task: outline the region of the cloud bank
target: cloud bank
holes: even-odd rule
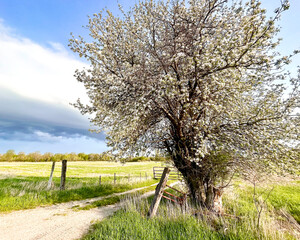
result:
[[[73,76],[76,68],[89,67],[84,63],[79,61],[72,56],[61,44],[50,42],[48,46],[43,46],[23,37],[17,35],[0,20],[0,115],[0,153],[12,149],[19,151],[39,151],[50,151],[57,152],[55,148],[62,150],[61,144],[70,149],[61,152],[73,151],[72,152],[96,150],[100,152],[107,149],[104,142],[105,134],[94,134],[87,131],[91,127],[88,118],[83,116],[68,103],[75,102],[79,96],[84,102],[88,101],[84,88]]]
[[[69,54],[65,47],[58,43],[48,42],[49,47],[42,46],[34,42],[29,39],[18,36],[0,21],[0,50],[1,54],[0,63],[0,87],[12,89],[17,93],[23,96],[39,100],[68,105],[70,102],[74,102],[79,97],[87,100],[84,87],[73,78],[75,69],[89,66],[84,63],[79,61]]]

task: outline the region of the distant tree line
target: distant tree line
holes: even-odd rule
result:
[[[112,155],[106,152],[102,153],[92,153],[88,154],[84,153],[79,153],[77,154],[73,152],[71,153],[67,153],[63,154],[59,153],[53,153],[47,152],[42,154],[38,151],[32,153],[26,154],[23,152],[16,153],[14,150],[9,150],[5,153],[0,155],[0,161],[5,162],[47,162],[67,160],[70,161],[112,161],[116,160]],[[156,161],[165,161],[168,159],[165,157],[163,157],[156,153],[155,156],[151,157],[140,156],[136,157],[129,157],[125,159],[120,159],[120,161],[125,162],[125,161],[130,162]]]

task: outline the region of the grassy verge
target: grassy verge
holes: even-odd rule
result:
[[[93,208],[100,207],[117,203],[124,199],[132,197],[137,197],[135,196],[141,195],[147,192],[149,192],[155,190],[156,186],[151,186],[137,191],[136,192],[122,195],[108,197],[94,202],[83,207],[76,208],[79,210],[88,210]]]
[[[264,207],[259,228],[257,225],[257,211],[253,202],[253,189],[244,183],[236,183],[233,189],[227,192],[223,199],[225,210],[228,214],[221,217],[211,216],[194,217],[190,208],[187,212],[183,212],[180,208],[166,201],[162,201],[156,218],[150,219],[146,216],[151,200],[150,198],[143,200],[134,198],[127,200],[126,206],[111,217],[101,222],[96,223],[88,234],[83,238],[84,240],[101,239],[143,239],[145,240],[162,239],[180,240],[187,239],[255,239],[280,240],[285,239],[296,240],[298,236],[285,229],[282,229],[278,223],[275,210],[284,207],[296,218],[299,210],[299,181],[276,186],[269,197]],[[257,189],[261,194],[261,201],[267,196],[262,193],[263,189]]]
[[[104,183],[99,186],[97,178],[68,178],[66,189],[65,191],[59,191],[58,189],[60,178],[54,178],[55,186],[54,190],[48,191],[46,189],[48,178],[36,177],[17,177],[13,178],[8,178],[0,179],[0,212],[6,212],[14,210],[18,210],[32,208],[43,205],[46,205],[90,198],[109,195],[114,193],[118,193],[141,187],[148,186],[157,182],[158,181],[153,179],[139,182],[127,182],[115,184]]]
[[[300,181],[296,181],[289,185],[281,185],[275,186],[268,200],[269,203],[277,210],[281,209],[285,209],[294,217],[296,221],[300,224]]]
[[[300,224],[300,181],[289,181],[287,182],[282,182],[275,185],[270,185],[262,187],[257,188],[257,192],[258,200],[261,204],[265,199],[266,203],[263,210],[270,211],[284,209],[288,211],[296,220]],[[256,217],[257,211],[253,202],[253,186],[241,182],[237,182],[232,193],[224,196],[225,206],[229,212],[236,214],[240,216],[247,216]]]
[[[158,218],[150,220],[142,216],[137,212],[127,212],[123,210],[118,212],[111,218],[95,225],[92,233],[83,238],[84,240],[100,239],[112,240],[121,239],[147,239],[151,240],[156,239],[156,240],[163,239],[183,239],[181,240],[190,239],[218,239],[219,234],[212,231],[200,224],[195,218],[189,217],[183,217],[171,220],[169,219]]]
[[[227,228],[221,228],[222,221],[216,219],[213,226],[205,220],[199,219],[196,218],[187,214],[183,214],[180,210],[173,206],[168,204],[162,204],[157,217],[150,219],[145,216],[150,203],[138,201],[138,205],[143,208],[135,209],[132,207],[118,211],[115,215],[101,222],[95,224],[87,235],[83,238],[84,240],[101,239],[129,239],[158,240],[171,239],[171,240],[200,239],[260,239],[253,231],[239,227],[239,231],[235,232]]]

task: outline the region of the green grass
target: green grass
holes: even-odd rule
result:
[[[125,164],[114,162],[67,162],[67,168],[66,191],[59,191],[60,180],[61,162],[56,163],[53,180],[55,186],[49,191],[46,190],[52,163],[48,162],[0,162],[0,212],[4,212],[23,209],[33,208],[38,206],[77,200],[109,195],[109,194],[123,192],[135,188],[147,186],[157,182],[158,181],[152,179],[152,166],[162,165],[161,163],[151,162],[134,162]],[[114,184],[114,173],[116,173],[116,184]],[[100,174],[102,186],[99,186],[99,178]]]
[[[268,199],[268,203],[269,203],[277,210],[281,209],[285,209],[294,217],[296,221],[300,224],[300,181],[295,181],[290,184],[284,185],[279,185],[275,186]]]
[[[257,234],[260,234],[262,239],[297,239],[289,232],[284,230],[279,233],[278,228],[280,224],[278,221],[280,219],[286,222],[286,219],[282,219],[274,210],[285,209],[299,222],[300,203],[300,181],[283,181],[278,182],[277,185],[271,184],[256,188],[257,194],[257,198],[263,208],[260,220],[260,227],[258,230],[257,227],[258,213],[253,200],[253,186],[246,183],[237,181],[234,185],[234,189],[230,192],[224,195],[223,200],[223,204],[227,213],[229,213],[241,217],[241,223],[257,230]]]
[[[157,182],[157,180],[150,179],[145,181],[128,183],[128,181],[124,181],[124,183],[113,184],[104,182],[100,187],[98,184],[98,178],[67,178],[66,190],[62,191],[59,190],[59,178],[54,178],[55,186],[54,190],[47,191],[46,189],[48,178],[38,177],[15,177],[13,178],[8,178],[0,179],[0,212],[5,212],[14,210],[18,210],[32,208],[43,205],[48,205],[56,203],[60,203],[70,201],[79,200],[96,197],[109,195],[114,193],[118,193],[137,188],[151,185]]]
[[[99,240],[103,239],[108,240],[127,239],[158,240],[160,239],[165,240],[180,239],[184,240],[189,239],[221,239],[219,234],[210,230],[205,226],[200,224],[195,218],[189,217],[184,217],[170,220],[161,218],[151,219],[150,220],[135,212],[118,211],[114,216],[95,225],[92,233],[83,238],[86,240],[98,239]]]
[[[295,240],[298,238],[286,230],[279,230],[276,213],[275,209],[286,208],[297,220],[297,216],[299,209],[299,181],[283,183],[276,186],[269,197],[263,211],[259,228],[258,229],[256,223],[257,213],[253,201],[253,188],[243,182],[236,182],[234,188],[227,192],[223,198],[223,202],[226,212],[230,215],[219,217],[205,217],[197,218],[188,213],[181,212],[180,208],[164,200],[160,204],[156,218],[150,219],[147,216],[152,197],[144,200],[131,198],[122,210],[119,211],[111,217],[95,224],[87,235],[83,237],[84,240],[101,239],[137,239],[152,240],[169,239],[173,240],[190,239],[237,239],[278,240],[286,239]],[[262,189],[258,188],[259,193],[262,193]],[[262,195],[263,200],[267,195]]]
[[[153,190],[155,190],[156,186],[152,186],[142,189],[139,190],[133,193],[125,194],[124,195],[107,197],[107,198],[96,201],[83,207],[79,207],[76,209],[81,210],[88,210],[93,208],[100,207],[117,203],[124,199],[128,198],[133,197],[144,194],[144,193],[149,192]]]
[[[298,223],[300,223],[300,181],[290,181],[286,182],[284,181],[273,185],[269,185],[265,188],[257,187],[257,193],[260,197],[260,202],[266,200],[266,207],[270,210],[277,209],[275,210],[285,209],[295,218]],[[256,211],[255,206],[253,202],[253,186],[242,183],[236,183],[235,186],[235,193],[237,197],[233,199],[225,195],[223,199],[225,206],[229,212],[234,213],[241,216],[248,216],[255,217]],[[233,208],[233,206],[240,206],[237,208]],[[269,196],[266,195],[270,192]]]
[[[136,207],[129,203],[125,209],[119,211],[111,217],[95,224],[87,235],[83,238],[84,240],[101,239],[115,239],[113,240],[126,239],[161,240],[169,239],[173,240],[198,239],[260,239],[255,232],[248,228],[243,229],[244,226],[233,226],[237,229],[232,230],[233,228],[229,226],[226,227],[222,226],[222,221],[215,220],[212,225],[207,223],[208,221],[196,218],[188,214],[181,213],[180,209],[173,205],[163,201],[160,205],[157,217],[150,219],[146,216],[151,201],[147,200],[143,201],[139,200],[133,200]]]
[[[196,218],[190,214],[181,213],[181,209],[163,199],[156,218],[150,219],[146,217],[152,198],[141,200],[132,197],[155,189],[155,186],[145,188],[134,194],[125,194],[121,196],[111,196],[91,203],[83,207],[76,207],[75,210],[81,210],[104,206],[127,200],[126,207],[111,217],[94,225],[92,230],[84,239],[190,239],[267,239],[271,240],[288,239],[296,239],[290,232],[278,230],[277,220],[283,221],[277,215],[277,210],[285,209],[300,223],[300,181],[281,181],[276,185],[268,198],[264,207],[259,229],[256,224],[257,213],[253,200],[253,187],[241,181],[235,181],[234,187],[223,196],[223,205],[227,213],[240,218],[224,216],[220,218]],[[151,185],[157,181],[152,179],[140,182],[140,176],[152,176],[152,167],[162,164],[150,162],[120,164],[108,162],[68,162],[66,191],[59,191],[61,163],[57,163],[54,175],[54,188],[50,191],[45,191],[52,163],[45,163],[0,163],[0,212],[32,208],[38,206],[110,195],[110,194],[123,192],[132,189]],[[261,201],[267,197],[262,188],[257,189]],[[117,173],[117,184],[113,184],[113,173]],[[102,185],[99,187],[99,175],[102,175]],[[130,174],[130,181],[128,181],[128,174]],[[267,186],[268,190],[273,186]]]
[[[93,203],[86,206],[77,208],[77,210],[89,210],[93,208],[106,206],[109,205],[119,203],[122,198],[122,196],[110,196],[112,197],[108,197],[104,199],[93,202]]]

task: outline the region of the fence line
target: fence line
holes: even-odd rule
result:
[[[170,171],[168,179],[171,180],[182,180],[182,176],[181,174],[176,168],[172,167],[168,169],[170,169]],[[153,167],[153,175],[154,179],[159,179],[161,178],[165,167]]]

